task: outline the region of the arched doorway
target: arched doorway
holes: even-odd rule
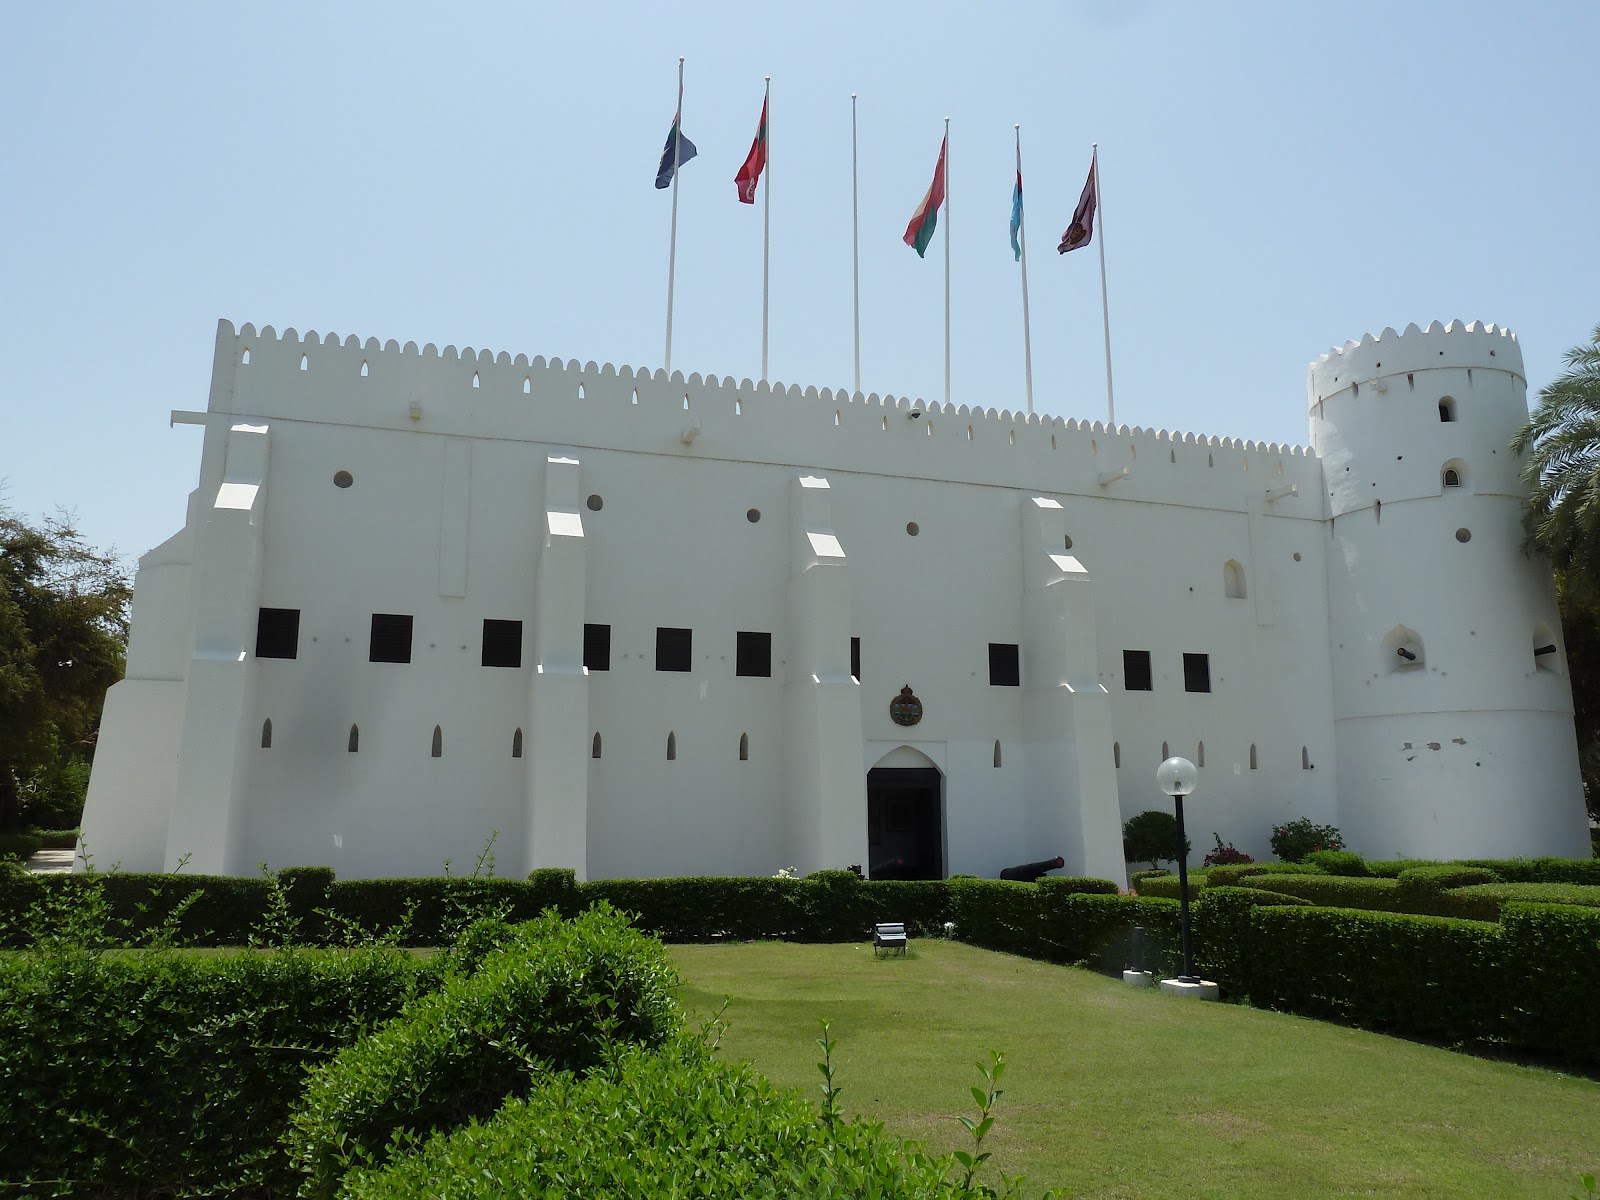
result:
[[[880,760],[867,774],[868,879],[941,879],[945,877],[945,853],[943,819],[943,776],[930,759],[909,747],[901,747]]]

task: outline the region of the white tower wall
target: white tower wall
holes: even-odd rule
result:
[[[1309,391],[1312,442],[1323,462],[1330,516],[1329,605],[1341,826],[1351,847],[1370,856],[1488,857],[1587,852],[1588,842],[1555,596],[1547,564],[1522,552],[1520,462],[1506,447],[1528,415],[1520,347],[1503,329],[1435,325],[1348,344],[1312,364]]]

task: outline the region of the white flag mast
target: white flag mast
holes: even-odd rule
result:
[[[1025,375],[1027,411],[1030,416],[1034,411],[1034,404],[1031,365],[1031,327],[1030,323],[1027,266],[1027,246],[1025,200],[1019,206],[1018,239],[1021,267],[1022,307],[1024,331]],[[1014,126],[1016,141],[1016,156],[1017,186],[1020,194],[1022,190],[1022,172],[1020,146],[1020,122]]]
[[[766,176],[764,195],[763,239],[762,347],[761,354],[761,382],[768,380],[769,286],[770,240],[771,154],[770,74],[765,78],[766,88],[763,105],[763,127],[762,131],[764,153],[763,172]]]
[[[950,336],[950,221],[951,206],[949,182],[949,166],[948,145],[950,120],[948,115],[945,119],[944,158],[943,166],[944,180],[945,227],[944,293],[945,303],[944,319],[945,335],[944,362],[944,397],[946,405],[951,403]]]
[[[669,257],[669,269],[664,362],[666,374],[670,377],[671,370],[676,237],[678,202],[678,182],[682,136],[681,116],[683,93],[684,57],[679,57],[678,101],[672,132],[672,158],[673,164],[671,222]]]
[[[1091,174],[1094,180],[1094,193],[1095,211],[1099,226],[1099,258],[1101,279],[1102,305],[1109,425],[1115,427],[1115,415],[1106,277],[1105,256],[1105,231],[1104,212],[1101,198],[1097,151],[1097,143],[1092,143]]]
[[[857,123],[856,118],[857,94],[852,92],[852,210],[853,232],[854,370],[854,392],[859,393],[861,389],[860,354],[859,236],[858,182],[857,167]]]

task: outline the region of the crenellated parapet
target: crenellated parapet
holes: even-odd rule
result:
[[[943,404],[910,397],[634,368],[490,351],[285,331],[219,322],[211,406],[213,412],[537,442],[858,470],[1093,495],[1173,499],[1237,508],[1251,494],[1297,483],[1309,507],[1281,506],[1282,515],[1318,516],[1319,464],[1307,447],[1034,414],[978,404]]]
[[[1312,408],[1340,392],[1353,391],[1359,396],[1361,389],[1385,377],[1416,374],[1439,369],[1478,369],[1506,371],[1526,383],[1520,347],[1511,330],[1489,323],[1452,321],[1447,325],[1435,320],[1425,330],[1412,322],[1399,334],[1390,326],[1375,337],[1370,333],[1330,350],[1309,366],[1308,404]]]

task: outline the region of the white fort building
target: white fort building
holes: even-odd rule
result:
[[[1069,872],[1124,879],[1120,826],[1133,813],[1170,804],[1154,784],[1160,760],[1182,754],[1201,768],[1188,819],[1197,858],[1217,834],[1264,858],[1271,825],[1300,816],[1341,827],[1351,848],[1375,857],[1588,855],[1566,661],[1549,567],[1522,552],[1520,462],[1506,447],[1528,412],[1520,347],[1504,329],[1456,324],[1369,335],[1319,359],[1309,371],[1310,449],[808,389],[258,329],[220,323],[208,409],[173,416],[205,427],[199,480],[182,529],[139,561],[126,678],[109,691],[83,826],[97,862],[251,875],[258,865],[332,865],[342,878],[440,874],[445,858],[469,862],[496,831],[500,874],[561,865],[587,878],[770,873],[859,864],[879,878],[982,874],[1061,855]]]

